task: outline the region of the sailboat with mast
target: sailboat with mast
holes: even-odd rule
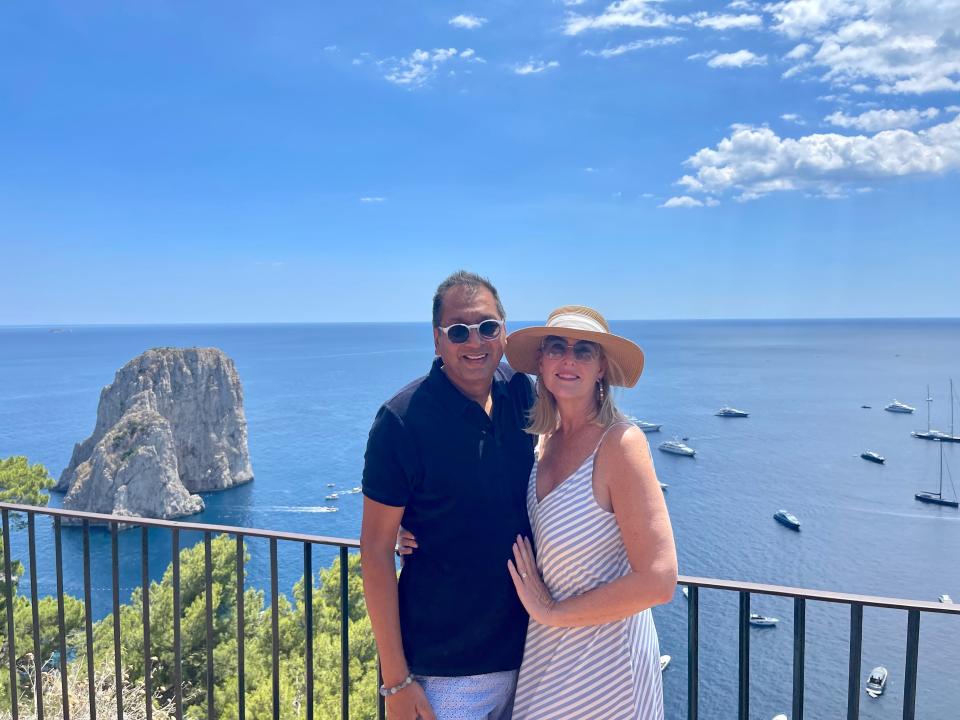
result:
[[[929,440],[940,440],[943,433],[935,430],[931,430],[930,421],[930,407],[933,399],[930,393],[929,385],[928,384],[926,401],[927,405],[927,431],[912,431],[911,434],[914,438]]]
[[[956,402],[955,402],[953,386],[953,381],[951,378],[950,383],[950,403],[951,413],[950,430],[949,434],[945,433],[938,433],[941,442],[960,442],[960,436],[955,434],[954,425],[954,409]]]
[[[915,494],[915,499],[921,502],[954,508],[955,509],[960,508],[960,502],[957,501],[956,491],[954,487],[954,500],[948,500],[943,497],[943,444],[941,443],[939,448],[940,453],[939,490],[935,493],[931,491],[923,491]],[[949,474],[949,467],[948,469],[948,477],[952,488],[952,478]]]

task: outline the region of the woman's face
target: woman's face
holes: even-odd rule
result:
[[[602,378],[605,371],[605,365],[599,345],[588,341],[560,336],[547,336],[541,344],[539,366],[541,380],[557,399],[575,399],[596,395],[597,381]]]

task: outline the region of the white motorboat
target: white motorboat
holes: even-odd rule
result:
[[[679,440],[672,440],[661,443],[658,447],[660,450],[668,453],[691,457],[695,456],[696,451]]]
[[[788,718],[786,714],[781,713],[781,714],[774,716],[772,720],[788,720]]]
[[[334,492],[325,496],[324,499],[328,501],[335,501],[339,499],[339,498],[338,494]]]
[[[749,623],[754,626],[761,627],[774,627],[778,624],[780,620],[774,617],[766,616],[756,613],[750,613]]]
[[[798,531],[800,530],[800,522],[796,516],[789,512],[783,509],[779,509],[774,515],[774,518],[783,525],[793,530]]]
[[[659,482],[660,488],[662,491],[666,491],[669,486],[669,484],[661,482]]]
[[[885,464],[885,458],[877,453],[873,451],[866,451],[861,453],[860,457],[866,460],[879,464]]]
[[[749,417],[749,412],[744,411],[727,406],[725,406],[715,413],[716,416],[721,417],[743,417],[741,418]]]
[[[683,596],[687,599],[689,599],[689,590],[688,586],[683,586],[682,588],[682,592]]]
[[[662,425],[641,420],[635,417],[629,417],[630,421],[632,422],[645,433],[659,432]]]
[[[913,413],[916,409],[895,399],[893,402],[885,406],[884,410],[896,413]]]
[[[938,596],[939,602],[947,604],[953,604],[954,602],[952,598],[949,594],[944,593]]]
[[[883,694],[888,677],[888,670],[882,666],[878,666],[871,671],[867,681],[865,690],[869,696],[876,698]]]
[[[672,659],[670,655],[660,655],[660,669],[662,673],[669,665]]]

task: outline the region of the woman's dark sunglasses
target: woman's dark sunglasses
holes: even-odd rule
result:
[[[503,324],[502,320],[487,319],[479,323],[469,325],[462,323],[453,324],[446,327],[437,328],[446,335],[449,341],[455,344],[461,344],[467,342],[471,330],[476,330],[479,336],[483,340],[493,340],[500,336]]]
[[[541,346],[541,350],[545,356],[553,360],[562,359],[566,355],[568,348],[572,349],[575,361],[586,363],[594,361],[599,357],[600,349],[598,344],[583,339],[569,346],[564,338],[555,336],[547,336]]]

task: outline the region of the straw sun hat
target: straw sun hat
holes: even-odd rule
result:
[[[556,336],[599,343],[604,353],[619,369],[619,376],[610,371],[607,378],[611,385],[633,387],[641,375],[644,363],[644,354],[640,347],[630,340],[611,333],[607,322],[600,313],[586,306],[568,305],[556,309],[550,314],[544,326],[528,327],[512,332],[507,338],[506,355],[510,365],[517,371],[535,375],[539,373],[539,357],[541,342],[547,336]]]

